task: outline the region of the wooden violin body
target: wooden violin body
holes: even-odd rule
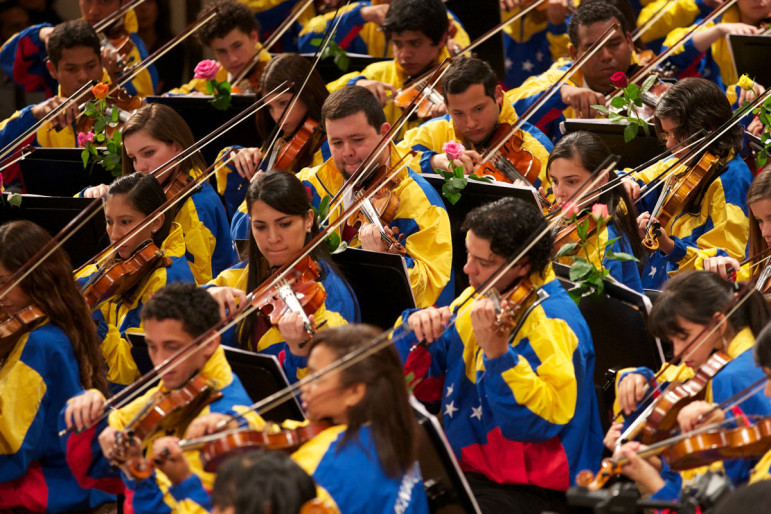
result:
[[[408,87],[400,89],[394,96],[394,104],[403,109],[410,105],[416,98],[421,97],[417,102],[416,114],[420,119],[427,118],[431,115],[431,111],[434,106],[442,104],[444,100],[442,96],[437,89],[442,86],[437,85],[436,88],[430,87],[422,81],[418,84],[414,84]]]
[[[509,334],[516,326],[527,309],[536,299],[536,289],[528,278],[523,278],[516,283],[511,289],[500,296],[493,296],[493,300],[496,304],[496,308],[498,312],[497,318],[495,324],[497,332],[502,335]],[[505,300],[507,303],[505,307],[501,308],[501,300]]]
[[[277,290],[268,290],[259,297],[253,299],[251,303],[257,307],[269,320],[272,325],[276,326],[284,315],[294,311],[288,297],[290,293],[296,298],[306,315],[310,315],[317,311],[323,304],[326,298],[326,293],[319,281],[320,271],[317,263],[307,256],[296,264],[291,272],[287,281],[283,284],[279,284]]]
[[[523,148],[523,134],[521,130],[511,131],[512,126],[508,124],[499,124],[492,136],[489,146],[494,147],[505,139],[505,142],[491,159],[481,163],[473,171],[478,176],[490,176],[499,181],[512,183],[519,179],[531,184],[535,184],[539,177],[541,166],[540,160],[530,152]]]
[[[597,222],[595,218],[588,213],[582,216],[574,223],[565,220],[563,227],[558,230],[554,237],[554,242],[552,254],[557,255],[565,245],[573,243],[578,244],[581,240],[578,234],[578,226],[587,222],[587,234],[594,234],[597,229]]]
[[[292,136],[288,141],[284,142],[280,149],[275,163],[273,167],[281,170],[295,172],[300,170],[300,163],[309,162],[313,155],[319,148],[324,140],[324,133],[319,123],[309,118],[307,118],[302,125]]]

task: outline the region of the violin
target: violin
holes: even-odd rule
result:
[[[568,220],[563,218],[563,225],[554,236],[553,250],[552,255],[557,255],[564,246],[568,244],[576,244],[580,243],[579,230],[585,230],[588,235],[593,234],[597,229],[597,220],[588,212],[579,217],[575,223],[572,223]]]
[[[0,309],[0,368],[7,356],[11,352],[19,337],[24,333],[29,331],[32,327],[45,317],[43,310],[32,304],[15,313],[10,315]]]
[[[421,97],[417,102],[417,109],[416,111],[418,118],[424,119],[429,117],[433,107],[443,103],[444,99],[437,89],[441,87],[439,83],[434,88],[425,83],[425,80],[421,80],[408,87],[400,88],[393,97],[394,104],[399,108],[404,109],[413,102],[416,98]]]
[[[81,290],[91,310],[110,298],[124,295],[134,287],[150,272],[161,266],[166,267],[171,266],[171,259],[151,241],[149,240],[141,244],[128,259],[117,261],[110,266],[106,266],[90,277]]]
[[[536,290],[531,281],[525,277],[517,282],[511,289],[502,295],[498,295],[496,291],[492,289],[488,292],[488,297],[494,302],[497,314],[495,325],[497,331],[501,336],[510,333],[517,325],[520,321],[526,310],[536,299],[537,295]],[[501,299],[508,301],[506,307],[501,309]]]
[[[295,132],[291,137],[280,146],[277,158],[273,166],[274,168],[286,171],[298,171],[302,163],[308,162],[315,152],[319,149],[325,138],[325,134],[320,124],[310,118],[306,118],[304,122]]]
[[[133,113],[143,105],[143,100],[137,96],[130,95],[124,88],[118,87],[113,87],[106,99],[107,107],[112,106],[118,110],[118,123],[112,127],[109,123],[105,128],[106,136],[110,139],[115,131],[120,129],[125,122],[130,118]],[[88,133],[94,131],[95,121],[84,112],[78,116],[76,123],[76,133]]]
[[[503,123],[498,126],[491,137],[489,146],[494,147],[500,144],[505,137],[505,141],[498,151],[488,157],[489,159],[477,165],[473,172],[478,176],[487,176],[492,177],[499,181],[511,183],[520,180],[534,185],[539,176],[541,168],[541,161],[530,152],[523,149],[523,134],[521,130],[512,130],[512,125]]]

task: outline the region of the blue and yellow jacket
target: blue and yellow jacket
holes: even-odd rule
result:
[[[705,401],[717,404],[729,399],[764,376],[763,371],[754,363],[752,350],[755,340],[752,331],[748,328],[744,328],[731,340],[725,351],[732,360],[716,373],[707,385]],[[758,460],[750,459],[723,460],[722,467],[735,486],[745,483],[749,480],[751,470]],[[771,416],[771,404],[761,390],[742,402],[739,406],[744,414],[750,416]],[[683,364],[679,366],[668,368],[657,381],[662,387],[673,380],[684,381],[694,376],[694,370]],[[668,479],[665,488],[658,493],[657,499],[673,499],[677,497],[665,498],[667,494],[671,495],[673,491],[679,492],[679,487],[673,487],[679,483],[677,479]],[[618,383],[631,373],[638,373],[650,381],[654,375],[653,371],[644,367],[619,373]],[[706,468],[698,468],[681,473],[682,478],[688,480],[703,472]]]
[[[0,67],[13,82],[24,87],[26,92],[45,91],[47,97],[53,96],[57,90],[58,82],[51,76],[46,67],[48,56],[46,48],[39,36],[40,29],[52,26],[46,23],[28,27],[12,37],[0,49]],[[155,94],[155,89],[158,83],[158,77],[154,65],[150,65],[123,87],[131,95],[147,96]],[[144,43],[136,32],[138,27],[136,16],[132,10],[126,16],[124,23],[134,47],[125,59],[130,65],[139,63],[149,55]]]
[[[69,432],[62,440],[62,445],[66,450],[67,461],[81,486],[105,490],[114,494],[124,493],[126,512],[144,512],[165,513],[197,510],[198,506],[191,499],[177,503],[175,496],[183,497],[183,489],[191,484],[185,482],[170,488],[170,482],[164,474],[157,470],[148,478],[143,480],[134,480],[118,470],[113,470],[102,453],[97,437],[108,425],[121,430],[137,415],[155,393],[168,391],[162,383],[150,389],[143,395],[126,406],[111,412],[108,418],[91,428],[80,433]],[[199,372],[203,377],[214,382],[223,396],[203,408],[197,417],[218,413],[229,415],[243,413],[252,402],[237,376],[233,374],[222,348],[218,347]],[[215,474],[204,472],[199,452],[193,451],[184,454],[192,471],[199,479],[203,487],[211,491]],[[162,431],[147,438],[143,443],[147,457],[151,454],[152,442],[160,436],[171,435],[182,438],[188,425],[181,422],[166,432]],[[264,426],[263,420],[253,413],[247,413],[246,418],[251,428],[260,429]],[[59,428],[64,429],[64,408],[59,415]]]
[[[550,265],[542,278],[539,273],[531,273],[530,280],[545,299],[530,312],[506,353],[489,360],[478,345],[472,328],[469,305],[453,316],[454,323],[431,345],[410,351],[416,340],[413,332],[404,337],[394,337],[394,342],[405,364],[405,371],[423,379],[415,389],[415,395],[422,401],[441,402],[444,427],[450,444],[464,471],[480,473],[496,483],[524,484],[564,491],[575,482],[575,476],[581,469],[596,469],[602,454],[602,433],[592,378],[595,356],[589,329],[575,304],[556,279]],[[453,304],[453,308],[476,292],[469,288]],[[413,309],[403,313],[397,325],[405,324]]]
[[[659,249],[650,256],[642,273],[643,287],[650,289],[660,289],[668,277],[682,270],[693,269],[706,257],[719,256],[730,256],[740,261],[744,259],[749,232],[748,206],[746,200],[748,189],[753,176],[741,157],[732,157],[726,164],[728,168],[708,185],[700,203],[693,212],[683,212],[671,219],[664,228],[675,243],[674,249],[666,256]],[[635,179],[642,185],[649,182],[673,163],[670,158],[656,164],[635,175]],[[637,206],[638,212],[652,212],[661,186],[654,193],[647,195]]]
[[[506,73],[504,83],[508,89],[519,87],[527,78],[547,71],[553,63],[562,58],[568,58],[569,39],[567,33],[567,21],[561,25],[555,25],[548,21],[545,11],[536,10],[505,27],[503,31]],[[521,11],[521,6],[509,11],[501,10],[501,21],[506,21]]]
[[[20,338],[0,368],[0,479],[0,511],[20,510],[35,512],[66,512],[86,510],[114,500],[113,496],[79,486],[65,461],[56,426],[59,413],[69,397],[81,391],[79,368],[70,340],[59,327],[46,322]]]
[[[363,71],[349,73],[327,84],[328,91],[333,92],[346,86],[354,84],[357,80],[362,79],[374,80],[393,85],[398,90],[402,88],[408,76],[402,67],[394,60],[379,62],[368,65]],[[388,101],[383,108],[388,124],[394,124],[403,111],[392,101]],[[416,119],[405,123],[400,133],[396,135],[395,140],[399,140],[406,130],[418,126],[422,120]],[[447,49],[443,47],[434,65],[439,63],[449,56]]]
[[[667,5],[661,17],[650,25],[640,36],[640,40],[647,49],[651,49],[656,54],[660,53],[662,44],[667,36],[671,31],[680,27],[686,27],[693,24],[696,20],[707,16],[713,10],[702,0],[655,0],[642,8],[637,19],[637,26],[640,27],[656,15]]]
[[[346,425],[335,426],[327,429],[299,448],[291,457],[332,497],[341,513],[367,512],[372,513],[389,513],[398,512],[419,514],[429,512],[427,500],[419,467],[417,463],[400,477],[396,478],[387,475],[380,464],[370,424],[365,424],[360,427],[355,436],[344,444],[341,442],[346,433]]]
[[[410,281],[417,305],[421,308],[436,304],[448,305],[454,292],[454,282],[451,278],[452,266],[452,245],[449,218],[443,203],[437,192],[418,174],[408,168],[402,170],[396,177],[400,182],[392,191],[401,200],[391,226],[396,227],[406,238],[403,242],[406,252],[405,258]],[[303,170],[297,175],[311,191],[312,204],[317,210],[323,197],[334,197],[342,188],[345,179],[330,158],[323,165]],[[336,220],[342,212],[342,206],[330,213],[330,221]],[[391,146],[391,163],[399,162],[399,153]],[[357,236],[347,243],[353,247],[361,247]]]
[[[358,302],[350,286],[323,261],[319,261],[322,275],[321,283],[326,294],[325,303],[313,314],[317,326],[323,321],[327,322],[323,328],[330,328],[347,324],[360,322],[360,314]],[[272,326],[251,349],[256,352],[274,355],[278,358],[290,383],[294,383],[306,375],[307,357],[295,356],[289,349],[277,327]],[[236,288],[246,292],[248,272],[248,262],[244,260],[233,267],[224,271],[206,286],[224,286]],[[235,328],[231,328],[222,335],[222,344],[238,347]]]
[[[339,16],[340,20],[334,35],[334,42],[348,53],[362,54],[377,57],[393,57],[392,46],[388,43],[381,27],[373,22],[367,22],[362,18],[361,9],[372,4],[368,1],[351,2],[340,10]],[[314,53],[318,48],[318,41],[323,38],[330,24],[335,22],[335,10],[308,20],[299,35],[298,44],[300,53]],[[470,39],[462,25],[454,14],[448,11],[448,19],[451,25],[450,31],[454,33],[453,39],[462,49],[470,45]]]
[[[265,41],[280,24],[289,17],[294,7],[301,2],[297,0],[242,0],[246,5],[250,7],[255,14],[260,26],[260,39]],[[315,7],[312,2],[300,15],[298,19],[279,40],[276,46],[270,49],[273,52],[296,52],[298,35],[306,23],[317,14]]]
[[[217,191],[224,199],[228,216],[232,219],[238,212],[248,217],[246,210],[245,196],[248,188],[248,183],[245,183],[245,179],[238,174],[231,160],[227,165],[218,167],[216,171]],[[318,166],[331,157],[328,143],[325,138],[320,149],[314,154],[311,162],[311,166]],[[228,158],[228,151],[244,148],[238,145],[227,147],[220,151],[215,162],[218,163]],[[230,232],[234,239],[242,239],[246,237],[237,238],[233,235],[237,232]]]
[[[434,173],[430,161],[433,156],[442,152],[443,144],[450,141],[457,141],[461,143],[468,149],[476,149],[475,145],[456,132],[452,118],[449,114],[430,120],[417,127],[406,132],[403,139],[396,147],[402,152],[406,152],[411,149],[419,153],[421,173]],[[523,149],[530,151],[541,163],[541,169],[535,187],[548,183],[546,171],[546,166],[550,152],[554,148],[551,142],[540,130],[526,122],[521,129],[523,134]],[[510,103],[504,100],[498,118],[498,124],[514,124],[518,117]]]
[[[104,302],[91,314],[97,325],[97,334],[105,360],[108,366],[108,380],[115,389],[131,384],[140,374],[131,354],[131,345],[127,340],[127,333],[143,333],[140,312],[145,302],[158,290],[168,284],[179,281],[186,282],[194,282],[193,276],[185,256],[185,247],[180,226],[174,224],[170,233],[160,248],[172,261],[170,267],[158,267],[132,291],[130,297],[112,298]],[[83,285],[95,271],[95,267],[89,266],[76,278]]]

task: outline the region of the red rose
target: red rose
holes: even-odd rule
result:
[[[624,72],[619,71],[614,73],[610,78],[611,83],[618,88],[624,88],[628,85],[628,81],[627,77]]]
[[[309,200],[312,201],[312,191],[310,187],[307,186],[305,187]]]

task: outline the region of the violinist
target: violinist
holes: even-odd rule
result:
[[[396,325],[406,323],[415,334],[393,340],[405,364],[405,371],[423,379],[413,392],[423,402],[440,402],[447,437],[483,512],[567,512],[564,492],[574,483],[577,471],[599,463],[602,449],[600,421],[592,381],[595,355],[589,330],[577,307],[556,278],[551,266],[552,239],[548,236],[539,239],[517,263],[493,284],[503,297],[499,308],[508,309],[507,293],[530,280],[532,301],[511,307],[513,315],[522,314],[515,327],[496,325],[496,304],[488,297],[475,297],[477,289],[514,255],[527,238],[547,227],[541,212],[521,200],[506,198],[476,208],[468,214],[462,228],[466,231],[467,262],[464,268],[471,286],[449,307],[405,311]],[[451,310],[471,297],[475,298],[455,313]],[[424,339],[429,346],[410,347]]]
[[[659,247],[649,258],[642,273],[643,287],[658,289],[668,277],[687,269],[694,269],[702,257],[729,256],[743,260],[748,237],[748,220],[747,193],[752,177],[751,172],[739,154],[742,147],[742,128],[737,124],[706,149],[717,161],[715,170],[709,170],[699,184],[699,192],[682,205],[674,205],[675,215],[660,227],[658,239]],[[715,83],[700,78],[685,78],[676,83],[663,95],[656,109],[655,122],[659,136],[666,140],[667,148],[671,148],[702,130],[712,132],[732,117],[731,108],[724,94]],[[639,195],[639,186],[650,182],[683,156],[687,151],[681,147],[670,157],[640,172],[635,176],[636,184],[629,179],[624,179],[631,188],[633,199]],[[664,182],[662,179],[652,193],[637,203],[638,225],[642,234],[647,228]]]
[[[474,172],[486,148],[497,143],[493,140],[498,130],[504,130],[515,123],[518,117],[510,103],[504,101],[503,91],[493,70],[486,62],[476,58],[456,57],[443,77],[442,88],[444,100],[450,114],[426,122],[419,127],[409,130],[398,145],[398,149],[422,152],[420,158],[421,173],[431,173],[437,168],[449,171],[460,162],[467,174]],[[521,130],[523,162],[528,162],[517,170],[524,176],[533,167],[536,187],[546,182],[546,162],[553,145],[538,128],[526,123]],[[467,148],[464,156],[452,163],[442,151],[443,144],[449,141],[459,141]],[[510,161],[515,165],[520,163],[520,154],[510,154]],[[500,151],[503,155],[509,157],[505,151]]]
[[[403,245],[406,250],[405,258],[410,281],[417,306],[425,307],[438,302],[442,305],[448,304],[453,294],[454,284],[451,280],[452,251],[449,218],[439,195],[420,175],[408,168],[397,174],[391,195],[399,199],[393,220],[385,222],[399,229],[400,236],[404,236]],[[313,207],[318,208],[323,197],[336,195],[342,188],[344,181],[354,173],[390,128],[382,108],[374,95],[363,87],[348,86],[331,94],[322,107],[322,122],[328,138],[332,158],[320,165],[302,170],[298,176],[311,190]],[[340,235],[349,245],[373,251],[386,252],[388,248],[378,227],[373,223],[365,223],[357,230],[347,224]],[[402,158],[393,145],[389,153],[386,149],[381,153],[379,164],[395,164]],[[367,187],[374,182],[374,173],[370,171],[360,186]],[[331,213],[331,220],[337,219],[343,209],[338,209]],[[391,237],[396,237],[392,228],[385,227],[385,232]]]
[[[271,95],[265,99],[267,106],[255,114],[256,129],[261,141],[266,145],[270,142],[271,129],[278,123],[308,74],[309,79],[292,109],[287,115],[281,128],[283,143],[297,146],[297,159],[291,159],[288,167],[282,159],[274,158],[273,168],[296,173],[305,167],[318,165],[331,156],[323,128],[319,123],[323,102],[329,95],[323,80],[317,70],[311,68],[309,61],[297,54],[286,53],[277,55],[266,66],[260,78],[260,85],[257,94],[263,97],[286,81],[290,84],[288,91],[279,95]],[[229,215],[247,218],[243,202],[246,192],[243,182],[253,178],[262,160],[273,156],[263,156],[259,148],[245,148],[234,146],[222,149],[217,160],[232,156],[233,160],[217,172],[217,190],[224,197]],[[235,239],[246,239],[246,227],[240,227],[244,230],[232,230]],[[230,225],[235,228],[239,224],[235,219]],[[278,143],[272,151],[276,152],[280,147]],[[309,141],[302,146],[305,137]],[[264,162],[263,169],[268,165]]]
[[[653,371],[643,367],[624,371],[619,374],[617,399],[619,407],[627,416],[633,413],[649,387],[661,388],[665,382],[684,381],[694,376],[714,352],[724,352],[730,360],[708,382],[705,401],[696,401],[685,406],[679,413],[677,420],[683,433],[694,429],[695,418],[711,409],[711,403],[719,403],[730,398],[763,377],[763,371],[753,363],[752,349],[756,337],[769,319],[768,308],[759,292],[751,291],[746,301],[727,320],[721,311],[734,297],[738,289],[734,284],[711,272],[695,271],[678,275],[666,283],[650,314],[649,329],[653,335],[672,342],[675,354],[679,355],[691,344],[683,364],[669,367],[657,380],[653,381]],[[748,416],[756,415],[765,416],[771,415],[771,404],[760,391],[740,404],[741,411]],[[730,460],[723,463],[726,474],[735,485],[746,482],[753,464],[751,460]],[[615,424],[604,439],[607,447],[614,447],[622,426]],[[704,339],[694,342],[709,322],[718,323],[716,330]],[[671,494],[669,485],[661,495]]]
[[[596,187],[604,186],[608,181],[608,172],[598,168],[611,152],[602,139],[594,133],[583,131],[576,131],[566,135],[558,141],[550,155],[547,164],[548,176],[551,183],[556,203],[562,205],[577,192],[581,184],[587,183],[588,179],[596,172],[604,175]],[[606,206],[611,219],[599,236],[600,245],[611,239],[620,238],[609,248],[614,252],[630,253],[642,261],[644,250],[636,224],[636,211],[624,188],[615,187],[604,192],[590,203],[582,206],[587,211],[592,209],[592,205],[602,204]],[[596,268],[604,267],[615,280],[642,294],[643,292],[638,265],[633,261],[619,261],[603,257],[600,263],[596,251],[590,250],[586,253]],[[558,262],[570,264],[570,259],[564,258]],[[588,197],[594,196],[591,192]]]
[[[328,84],[329,91],[336,91],[345,86],[356,85],[366,88],[373,92],[384,108],[387,123],[394,123],[403,110],[393,102],[397,90],[409,85],[410,81],[429,71],[449,56],[446,46],[448,35],[447,11],[441,0],[393,0],[387,12],[383,26],[383,31],[393,46],[394,59],[369,65],[360,72],[351,72]],[[430,107],[427,119],[442,115],[447,112],[443,101]],[[420,121],[413,121],[405,125],[405,130],[417,126]]]
[[[276,170],[272,170],[257,175],[248,188],[246,203],[250,213],[248,259],[224,271],[209,284],[208,292],[216,299],[223,317],[234,311],[238,305],[246,300],[246,292],[256,289],[276,269],[292,261],[304,245],[319,232],[306,188],[292,173]],[[224,344],[240,346],[247,350],[277,355],[289,380],[294,382],[305,374],[307,351],[299,345],[309,337],[304,328],[301,313],[288,313],[281,317],[277,326],[271,326],[267,317],[255,311],[223,336]],[[311,255],[321,270],[321,283],[326,295],[325,301],[308,317],[315,327],[324,322],[328,328],[359,321],[359,309],[357,299],[331,259],[324,244],[318,246]]]
[[[93,315],[103,354],[109,368],[108,379],[114,390],[130,384],[140,375],[131,354],[131,344],[126,340],[129,332],[141,332],[140,313],[141,308],[155,292],[166,284],[178,281],[195,282],[185,255],[185,246],[182,230],[178,223],[172,223],[173,215],[161,215],[119,247],[113,262],[108,262],[99,267],[90,266],[82,271],[78,278],[84,291],[89,291],[89,285],[98,289],[97,282],[110,272],[112,265],[128,260],[149,240],[168,258],[162,265],[142,269],[143,275],[136,285],[119,295],[101,299]],[[106,228],[111,242],[116,242],[133,229],[144,222],[147,216],[163,204],[166,198],[160,185],[155,178],[137,172],[117,179],[110,185],[104,205]]]
[[[606,101],[605,95],[614,90],[610,78],[616,72],[628,73],[635,59],[631,34],[622,28],[617,30],[609,41],[579,69],[572,76],[534,115],[531,122],[553,140],[560,138],[559,124],[566,118],[595,118],[596,112],[591,105],[604,105]],[[569,52],[572,61],[580,57],[615,23],[625,27],[623,14],[615,7],[604,2],[587,2],[580,5],[570,20],[568,27],[570,41]],[[524,113],[551,86],[556,82],[570,66],[572,62],[558,61],[546,73],[529,78],[520,86],[506,93],[504,100],[512,103],[517,113]]]
[[[236,252],[229,232],[226,212],[219,197],[208,182],[203,182],[190,197],[178,204],[174,221],[181,226],[190,268],[198,284],[203,284],[236,262]],[[182,117],[170,107],[160,104],[150,104],[137,110],[125,124],[122,130],[123,144],[123,176],[137,171],[147,175],[194,144],[195,140],[191,130]],[[168,189],[175,180],[183,184],[201,175],[207,166],[200,152],[196,152],[180,163],[168,169],[156,177],[163,187]],[[101,185],[85,189],[82,195],[86,197],[101,197],[109,186]]]
[[[169,486],[169,480],[163,472],[156,470],[147,478],[135,478],[131,460],[151,455],[153,442],[160,437],[168,435],[182,436],[204,416],[212,414],[226,415],[235,414],[252,403],[237,376],[233,374],[217,336],[186,359],[180,359],[176,366],[161,376],[160,383],[126,405],[111,412],[103,419],[105,397],[100,391],[89,389],[70,399],[58,418],[60,427],[77,428],[78,432],[68,432],[61,444],[67,449],[67,459],[80,482],[109,492],[126,494],[126,508],[133,512],[169,513],[185,507],[175,499],[184,491]],[[174,283],[160,289],[145,303],[141,313],[150,359],[156,366],[192,344],[194,340],[219,322],[219,311],[215,301],[201,289],[190,283]],[[192,415],[193,421],[178,416],[142,440],[124,433],[123,438],[128,443],[125,452],[128,458],[115,471],[108,464],[118,451],[116,434],[125,429],[139,428],[143,420],[135,417],[161,393],[174,392],[185,386],[196,374],[217,388],[222,395]],[[188,452],[185,456],[194,476],[191,481],[211,490],[214,475],[203,471],[198,452]],[[256,415],[250,422],[261,423]]]
[[[771,376],[771,329],[767,325],[757,337],[754,351],[755,361],[767,378]],[[752,471],[750,477],[750,483],[753,483],[771,478],[771,452],[767,452],[758,462]],[[771,402],[771,380],[767,380],[764,393]]]
[[[216,6],[220,11],[197,31],[197,36],[201,45],[210,49],[221,66],[215,78],[219,81],[232,80],[239,75],[257,54],[263,49],[259,41],[259,25],[253,13],[244,3],[233,0],[218,0],[203,7],[199,15],[203,15]],[[263,50],[254,72],[247,76],[249,80],[241,84],[231,84],[234,92],[248,93],[255,89],[259,79],[259,70],[264,67],[271,58],[269,52]],[[171,95],[182,95],[196,92],[207,94],[206,79],[194,78],[189,82],[167,92]]]
[[[50,512],[83,511],[115,500],[113,496],[81,488],[66,463],[56,432],[56,420],[68,397],[76,393],[83,387],[106,392],[107,386],[104,374],[104,363],[99,351],[95,330],[85,303],[72,277],[71,264],[65,252],[60,248],[42,262],[34,271],[0,299],[0,389],[3,393],[0,411],[0,509],[5,512]],[[28,221],[16,221],[0,226],[0,287],[8,285],[14,273],[31,259],[50,240],[50,236],[40,227]],[[15,332],[7,316],[19,315],[26,309],[35,309],[41,316],[30,325],[20,324]]]

